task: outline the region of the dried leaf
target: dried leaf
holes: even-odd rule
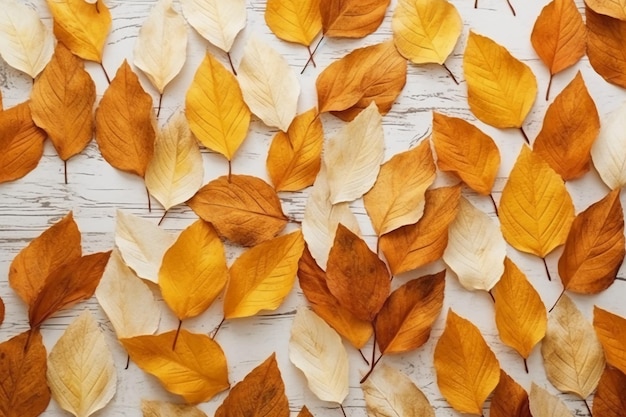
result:
[[[0,16],[0,54],[7,64],[14,68],[27,74],[34,79],[44,68],[51,58],[54,52],[54,38],[40,19],[36,10],[31,8],[24,4],[15,0],[3,0]]]
[[[580,71],[575,77],[555,99],[548,109],[541,129],[533,145],[533,150],[545,160],[565,181],[577,178],[585,174],[590,169],[591,153],[591,148],[600,130],[600,121],[595,104],[587,89]]]
[[[320,10],[320,0],[268,0],[266,6],[264,17],[266,23],[272,32],[279,38],[286,41],[298,43],[305,46],[309,46],[322,29],[322,18]]]
[[[276,191],[298,191],[313,184],[321,166],[321,155],[324,138],[323,125],[314,107],[306,112],[296,116],[286,133],[279,131],[274,137],[270,146],[266,163],[268,172]]]
[[[547,315],[545,307],[538,293],[523,273],[512,260],[507,257],[504,262],[505,269],[501,279],[494,287],[492,293],[495,300],[495,318],[500,338],[504,344],[513,348],[525,359],[529,357],[532,350],[537,343],[542,340],[545,335],[547,326]]]
[[[215,417],[290,417],[288,400],[285,394],[285,387],[274,353],[260,365],[255,368],[240,382],[233,387],[223,402],[215,412]]]
[[[81,59],[73,55],[63,44],[59,43],[51,60],[40,76],[34,82],[30,105],[33,121],[48,134],[61,159],[65,161],[82,151],[92,139],[94,131],[93,109],[96,98],[96,89],[95,84],[88,72],[84,69],[84,65]]]
[[[103,0],[94,1],[90,3],[83,0],[45,0],[54,18],[54,33],[58,40],[66,46],[74,54],[84,59],[101,63],[103,51],[112,22],[110,11]]]
[[[626,36],[626,21],[620,20],[601,14],[594,12],[590,7],[586,7],[587,47],[587,54],[591,65],[596,72],[604,78],[607,82],[626,88],[626,54],[623,47],[623,43]]]
[[[598,385],[597,391],[594,397],[593,404],[593,414],[598,416],[607,417],[626,417],[626,375],[616,369],[606,367]]]
[[[320,0],[320,8],[322,16],[323,30],[324,36],[329,37],[362,38],[374,32],[380,25],[384,18],[386,10],[390,3],[390,0]]]
[[[547,331],[541,349],[547,376],[551,383],[558,389],[563,392],[575,394],[583,399],[587,398],[596,388],[605,366],[605,361],[602,347],[591,325],[585,318],[570,298],[564,295],[557,303],[549,318]]]
[[[530,150],[527,146],[523,146],[504,188],[500,202],[499,211],[502,233],[509,244],[518,250],[536,255],[543,258],[555,248],[565,243],[574,215],[574,207],[570,196],[561,177],[538,155]]]
[[[529,408],[529,398],[527,392],[505,372],[501,369],[499,382],[494,391],[490,408],[490,417],[532,417]]]
[[[394,11],[392,22],[392,26],[394,42],[399,52],[413,63],[418,64],[436,63],[442,66],[452,52],[462,32],[463,24],[460,14],[454,5],[445,0],[400,0]]]
[[[179,404],[175,404],[167,402],[155,400],[148,400],[142,399],[141,404],[141,410],[144,417],[208,417],[205,413],[196,407],[194,406]]]
[[[257,116],[269,127],[276,127],[286,133],[297,112],[298,99],[300,92],[300,85],[298,80],[285,59],[275,49],[259,40],[258,37],[251,37],[248,41],[240,64],[238,77],[245,102],[253,113]]]
[[[382,364],[371,373],[369,377],[361,386],[363,390],[367,409],[368,415],[372,417],[435,417],[434,410],[423,393],[413,382],[410,378],[396,370],[386,365]]]
[[[171,247],[165,252],[159,274],[159,285],[164,300],[180,320],[194,317],[204,312],[213,302],[222,291],[228,279],[228,270],[223,243],[211,225],[199,219],[183,230]]]
[[[456,218],[450,225],[448,231],[448,244],[443,254],[443,260],[456,274],[462,286],[468,290],[484,290],[489,292],[500,279],[504,270],[504,261],[506,254],[506,243],[500,231],[498,223],[479,210],[462,196],[459,201],[459,208]]]
[[[594,310],[593,325],[596,333],[604,349],[604,353],[608,364],[617,368],[623,373],[626,373],[626,319],[596,306],[594,306]]]
[[[163,129],[158,132],[154,145],[154,154],[147,167],[145,175],[145,182],[150,194],[156,198],[163,206],[167,210],[190,199],[202,186],[204,173],[203,162],[199,147],[190,130],[186,120],[182,114],[177,114]]]
[[[311,412],[310,412],[306,406],[303,406],[297,417],[314,417]]]
[[[573,417],[573,415],[561,400],[544,389],[538,386],[533,381],[531,388],[529,398],[529,404],[532,416],[535,417]]]
[[[242,93],[236,78],[220,63],[208,52],[198,68],[186,96],[186,104],[185,113],[192,131],[201,143],[207,147],[223,155],[230,161],[246,137],[250,121],[250,111],[244,102]]]
[[[475,191],[483,195],[487,195],[491,193],[500,164],[500,152],[492,138],[473,125],[463,119],[447,116],[433,111],[433,128],[432,139],[437,156],[437,164],[440,170],[453,173]]]
[[[237,35],[245,26],[246,22],[246,4],[245,0],[233,0],[226,2],[219,0],[181,0],[182,11],[189,24],[204,38],[222,50],[226,52],[230,51]]]
[[[278,308],[291,290],[295,281],[298,265],[298,261],[304,248],[302,233],[298,230],[287,235],[281,236],[260,244],[243,253],[230,267],[230,276],[224,298],[224,314],[226,319],[246,317],[252,316],[263,310],[274,310]]]
[[[609,16],[616,19],[622,20],[626,20],[626,1],[622,0],[586,0],[585,3],[586,7],[591,9],[595,12],[599,14]]]
[[[425,191],[435,181],[436,169],[429,141],[422,141],[422,143],[413,149],[396,154],[381,166],[377,179],[373,186],[363,197],[365,208],[376,232],[379,236],[390,232],[403,226],[416,223],[423,216],[425,205]]]
[[[187,203],[198,216],[204,220],[213,224],[219,235],[244,246],[252,246],[272,238],[278,234],[286,225],[288,221],[282,210],[280,201],[274,189],[262,180],[256,177],[244,175],[233,175],[229,177],[223,176],[216,179],[203,186]]]
[[[573,222],[558,264],[559,275],[566,290],[586,294],[593,294],[603,291],[613,283],[626,254],[624,232],[624,217],[620,200],[620,190],[616,188],[599,201],[593,204],[578,215]]]
[[[153,155],[155,137],[154,118],[152,106],[152,97],[144,91],[137,77],[125,59],[102,98],[95,115],[96,123],[96,141],[105,160],[115,168],[144,177],[147,166]]]
[[[207,401],[220,392],[229,388],[227,363],[224,353],[219,345],[206,335],[190,333],[186,330],[182,329],[177,337],[175,331],[171,331],[158,335],[145,335],[120,340],[133,361],[144,371],[156,377],[168,391],[180,395],[189,403],[197,403]],[[171,348],[176,337],[176,349]]]
[[[434,364],[437,375],[437,384],[442,394],[454,409],[462,413],[482,415],[482,407],[485,400],[498,384],[500,375],[500,367],[497,359],[482,337],[478,328],[469,321],[457,315],[450,309],[448,314],[444,331],[436,345],[434,355]]]
[[[339,223],[333,245],[329,254],[327,268],[327,284],[331,293],[338,299],[340,303],[360,320],[373,321],[385,302],[390,291],[390,277],[385,265],[360,237]]]
[[[626,172],[623,168],[626,164],[626,141],[624,141],[624,132],[626,128],[626,102],[624,102],[603,121],[599,134],[591,149],[591,154],[594,165],[604,183],[611,189],[621,188],[626,186]]]
[[[340,112],[334,114],[347,122],[352,120],[364,109],[369,106],[371,102],[375,102],[381,114],[387,114],[406,83],[407,62],[397,51],[391,40],[383,43],[357,49],[331,64],[320,73],[316,81],[319,112]]]
[[[528,66],[515,58],[502,46],[490,39],[470,31],[468,42],[463,59],[464,75],[467,82],[469,106],[473,114],[483,122],[498,128],[520,128],[534,102],[537,92],[537,83],[534,75]]]
[[[70,324],[52,349],[48,358],[47,378],[53,397],[60,407],[77,417],[87,417],[106,406],[112,398],[116,391],[117,377],[113,356],[108,347],[103,334],[90,313],[86,310]]]
[[[462,188],[458,185],[450,187],[443,187],[425,191],[425,207],[423,217],[416,224],[404,226],[380,237],[379,245],[390,267],[392,274],[397,275],[401,273],[416,269],[441,258],[448,243],[448,227],[456,217]]]
[[[401,353],[411,351],[420,347],[428,341],[433,324],[440,314],[443,305],[445,282],[445,269],[437,274],[424,276],[410,281],[400,287],[389,296],[376,318],[376,338],[381,354]]]
[[[333,402],[341,404],[348,395],[349,387],[349,372],[348,355],[344,347],[340,336],[316,314],[306,308],[300,307],[297,311],[292,325],[289,343],[289,358],[292,363],[305,374],[309,389],[321,400]]]

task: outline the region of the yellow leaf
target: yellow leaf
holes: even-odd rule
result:
[[[182,11],[189,24],[204,38],[225,52],[229,52],[238,33],[245,27],[246,21],[246,0],[231,0],[227,1],[219,0],[181,0]]]
[[[390,0],[320,0],[320,9],[322,14],[323,30],[324,36],[331,37],[360,38],[364,37],[374,32],[380,25],[384,18],[386,10],[390,3]]]
[[[529,398],[529,404],[532,416],[535,417],[573,417],[573,415],[562,401],[556,396],[551,394],[546,390],[538,386],[533,381],[531,388]]]
[[[499,209],[502,232],[507,242],[520,251],[527,252],[543,258],[555,248],[565,243],[574,215],[574,207],[570,196],[560,176],[539,156],[524,145],[521,151],[502,192]]]
[[[59,41],[65,45],[74,54],[84,59],[101,63],[105,44],[112,22],[110,11],[103,0],[97,0],[91,4],[83,0],[46,0],[54,20],[54,33]]]
[[[211,54],[207,53],[203,61],[198,68],[186,96],[186,104],[185,113],[192,131],[201,143],[207,147],[225,156],[228,160],[232,160],[236,152],[246,137],[250,121],[250,112],[244,101],[237,79],[218,62]]]
[[[211,225],[199,219],[183,230],[174,244],[165,252],[159,274],[159,284],[164,300],[180,320],[194,317],[204,312],[213,302],[221,292],[226,284],[228,277],[228,270],[223,243]]]
[[[290,291],[294,284],[298,267],[298,261],[304,249],[304,242],[301,231],[297,231],[260,244],[242,254],[233,264],[230,269],[230,276],[224,298],[224,314],[227,319],[253,316],[262,310],[274,310],[278,308]]]
[[[416,64],[434,63],[443,65],[455,46],[463,28],[463,23],[460,15],[454,5],[445,0],[400,0],[394,12],[392,20],[392,26],[394,42],[400,53],[412,62]]]
[[[265,14],[265,21],[272,32],[279,38],[286,41],[298,43],[308,47],[317,35],[322,29],[322,17],[320,11],[320,0],[268,0],[266,5]]]
[[[528,66],[515,58],[502,46],[490,39],[470,31],[468,41],[463,60],[464,73],[468,88],[468,100],[470,108],[474,115],[483,122],[498,128],[521,127],[523,122],[534,103],[537,92],[537,83],[534,75]]]
[[[585,5],[596,13],[608,16],[622,21],[626,20],[626,0],[586,0]]]
[[[444,397],[453,408],[459,412],[483,416],[482,407],[485,400],[498,384],[500,376],[500,368],[499,363],[494,354],[484,340],[478,328],[469,321],[457,315],[450,309],[448,314],[444,331],[436,345],[434,355],[434,364],[437,376],[437,384]]]
[[[596,306],[594,306],[593,326],[598,337],[604,349],[605,356],[608,363],[626,374],[626,319]]]
[[[529,398],[527,392],[505,372],[501,369],[499,382],[494,391],[490,407],[490,417],[532,417],[529,408]]]
[[[590,63],[594,70],[608,82],[626,89],[626,56],[623,50],[623,41],[626,36],[626,21],[616,19],[606,15],[594,12],[588,5],[585,9],[586,13],[587,41],[587,53]]]
[[[175,404],[163,401],[153,400],[153,401],[142,399],[141,404],[141,410],[144,417],[208,417],[205,413],[196,407],[194,406],[179,404]]]
[[[626,416],[626,375],[618,370],[607,366],[601,378],[595,395],[593,401],[593,414],[597,416],[608,417],[622,417]]]
[[[426,140],[413,149],[396,154],[388,161],[381,166],[377,179],[373,186],[363,197],[365,208],[376,232],[379,236],[390,232],[403,226],[416,223],[424,213],[426,189],[435,181],[436,168],[430,146],[430,142]]]

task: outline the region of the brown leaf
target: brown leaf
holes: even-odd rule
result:
[[[65,161],[82,151],[92,139],[94,127],[93,114],[93,108],[96,97],[96,91],[95,84],[88,72],[84,70],[84,65],[81,59],[73,55],[62,43],[58,43],[52,59],[34,83],[30,106],[34,122],[48,134],[61,159]]]
[[[395,275],[418,268],[441,258],[448,242],[448,227],[456,216],[462,188],[458,185],[450,187],[443,187],[426,191],[424,213],[421,219],[415,224],[402,227],[380,237],[380,247],[388,262],[391,272]]]
[[[36,126],[32,120],[29,102],[25,102],[0,112],[0,183],[11,181],[21,178],[34,169],[38,164],[43,154],[43,143],[46,137],[45,132]]]
[[[505,372],[501,369],[499,382],[494,391],[490,408],[490,417],[532,417],[529,407],[529,398],[527,392]]]
[[[596,333],[603,347],[607,363],[626,374],[626,319],[596,306],[594,306],[594,312],[593,325]]]
[[[314,417],[312,413],[310,412],[306,406],[303,406],[297,417]]]
[[[37,330],[31,330],[20,334],[0,344],[0,417],[37,417],[46,410],[51,398],[46,378],[47,358],[46,349],[42,341],[41,333]],[[24,348],[28,342],[28,349]]]
[[[376,318],[376,334],[378,345],[382,354],[386,354],[407,352],[418,348],[428,341],[433,324],[439,316],[443,305],[445,282],[445,269],[437,274],[424,276],[410,281],[400,287],[389,296]]]
[[[595,71],[610,83],[626,88],[626,51],[623,47],[626,37],[626,21],[619,20],[605,15],[596,13],[591,8],[585,7],[586,23],[588,32],[587,47],[587,54],[591,65]]]
[[[383,20],[387,8],[391,0],[320,0],[320,10],[322,15],[323,31],[324,36],[331,37],[362,38],[372,33],[379,27]]]
[[[223,176],[210,182],[200,189],[187,203],[198,216],[204,220],[213,224],[219,235],[236,243],[246,246],[252,246],[272,238],[284,228],[288,221],[282,210],[280,201],[274,189],[261,179],[252,176],[242,175],[233,175],[229,177]]]
[[[144,91],[137,77],[125,59],[103,96],[96,112],[96,141],[105,160],[115,168],[144,177],[147,166],[153,154],[156,134],[154,126],[153,105],[152,97]]]
[[[606,367],[600,379],[593,402],[593,415],[603,417],[626,417],[626,375],[616,369]]]
[[[407,61],[397,52],[392,41],[388,41],[380,44],[357,49],[330,65],[320,73],[316,81],[319,113],[332,112],[338,117],[346,121],[352,121],[359,112],[367,107],[374,100],[381,114],[387,114],[406,83]]]
[[[32,329],[39,327],[45,320],[60,310],[71,306],[76,303],[89,298],[94,294],[109,258],[111,251],[107,251],[84,256],[65,263],[49,274],[36,297],[29,306],[29,322]]]
[[[285,387],[274,353],[260,365],[254,369],[240,382],[233,387],[223,402],[215,412],[215,417],[290,417],[288,400],[285,394]]]
[[[620,189],[614,189],[601,200],[593,204],[581,213],[574,219],[561,256],[559,260],[558,270],[565,289],[578,293],[589,294],[595,294],[608,288],[614,281],[626,254],[624,232],[624,217],[620,200]]]
[[[32,305],[42,288],[48,276],[63,265],[76,260],[80,258],[82,252],[81,245],[81,236],[73,217],[73,213],[69,212],[66,216],[46,230],[41,235],[34,239],[23,249],[17,255],[12,262],[9,271],[9,283],[13,289],[27,305]]]
[[[348,310],[361,320],[372,321],[382,307],[390,291],[390,277],[384,262],[373,252],[369,248],[363,240],[340,223],[329,255],[326,272],[327,276],[327,284],[330,291],[339,301]]]

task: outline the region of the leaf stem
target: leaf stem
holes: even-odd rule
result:
[[[550,76],[549,81],[546,92],[545,100],[548,101],[549,101],[549,97],[552,84],[553,79],[553,75],[551,72]]]
[[[225,317],[224,316],[214,331],[212,336],[210,337],[214,340],[222,326],[225,321]]]
[[[64,182],[67,186],[68,182],[67,167],[67,160],[64,160]]]
[[[477,9],[478,7],[478,0],[475,0],[474,3],[474,9]]]
[[[521,127],[519,128],[524,138],[524,139],[528,145],[530,145],[530,141],[529,138],[523,128],[523,127],[519,126]]]
[[[129,368],[130,360],[130,356],[131,355],[127,354],[127,359],[126,364],[124,369],[127,370]]]
[[[158,106],[157,109],[156,116],[157,120],[159,118],[162,106],[163,93],[160,93],[159,96]]]
[[[148,202],[148,208],[150,214],[152,212],[151,199],[150,193],[146,185],[146,191]]]
[[[362,350],[360,349],[358,349],[358,351],[360,355],[364,361],[369,367],[370,363],[365,356]]]
[[[168,210],[165,210],[157,225],[160,226],[168,213]]]
[[[182,320],[179,319],[178,327],[177,328],[174,338],[172,346],[172,350],[176,350],[175,349],[180,332],[182,324]]]
[[[527,360],[526,358],[522,357],[525,370],[527,374],[529,374],[529,370]]]
[[[109,84],[111,84],[111,80],[106,69],[103,64],[103,62],[100,62],[100,66],[103,72],[108,83]]]
[[[228,161],[228,182],[231,183],[232,173],[232,163],[230,159]]]
[[[372,364],[370,368],[370,369],[360,381],[361,384],[365,382],[369,377],[374,370],[379,361],[382,359],[383,355],[382,353]]]
[[[231,57],[230,52],[226,52],[227,57],[231,68],[234,75],[237,76],[237,72],[236,71]]]
[[[492,193],[490,193],[489,196],[494,208],[494,211],[497,217],[499,217],[499,212],[498,207]]]
[[[309,59],[311,62],[314,68],[318,67],[317,66],[316,63],[314,59],[314,55],[310,47],[310,45],[307,45],[306,47],[308,51],[309,55]]]
[[[488,293],[489,294],[491,298],[494,303],[496,302],[495,298],[491,290],[489,290]]]
[[[303,68],[300,73],[301,74],[303,74],[307,67],[310,62],[312,62],[313,58],[314,55],[324,38],[324,35],[322,35],[320,39],[314,48],[309,57]]]
[[[510,0],[506,0],[509,7],[514,17],[516,16],[516,12]]]
[[[457,85],[459,85],[459,83],[458,81],[452,72],[449,68],[444,62],[442,65],[442,66],[448,73],[452,79],[455,83]]]
[[[585,407],[586,407],[590,417],[593,417],[593,415],[590,407],[586,399],[582,399],[582,400],[585,405]]]
[[[545,271],[549,281],[552,281],[552,279],[545,257],[543,258],[541,258],[543,262]]]
[[[554,309],[564,294],[565,292],[565,288],[564,288],[558,297],[554,304],[548,311],[548,313],[551,313]]]
[[[340,402],[339,406],[341,411],[343,415],[343,417],[347,417],[345,410],[342,404]]]

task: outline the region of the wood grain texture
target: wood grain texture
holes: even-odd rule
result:
[[[0,295],[6,304],[6,321],[0,328],[0,340],[5,340],[29,328],[26,307],[9,287],[7,278],[10,261],[32,239],[72,209],[83,236],[83,249],[87,253],[112,249],[116,208],[157,222],[164,212],[153,199],[153,213],[148,213],[145,186],[140,179],[112,168],[103,160],[95,142],[67,163],[69,184],[63,184],[63,164],[47,140],[43,157],[36,169],[19,181],[0,185]],[[446,64],[462,83],[457,86],[439,65],[409,66],[407,84],[391,111],[383,119],[386,141],[386,159],[417,144],[431,133],[432,110],[471,121],[493,137],[502,154],[502,164],[493,190],[497,202],[524,139],[518,130],[498,130],[476,121],[467,104],[466,85],[462,77],[462,55],[470,28],[505,45],[515,57],[528,64],[536,75],[540,91],[545,91],[550,73],[531,48],[530,33],[535,19],[547,0],[511,0],[518,12],[514,18],[503,0],[480,0],[478,10],[470,0],[452,0],[464,20],[463,35]],[[342,416],[337,406],[317,400],[307,387],[304,377],[288,360],[289,331],[297,307],[306,303],[301,291],[297,286],[277,311],[251,318],[226,321],[217,338],[228,358],[231,384],[240,381],[275,350],[285,383],[293,417],[305,403],[315,416]],[[140,417],[140,399],[179,400],[165,392],[154,378],[146,375],[133,364],[124,371],[126,356],[103,312],[93,298],[48,320],[41,328],[45,344],[50,350],[70,322],[85,308],[93,312],[114,355],[119,377],[117,394],[102,414],[111,417]],[[547,380],[538,348],[534,350],[528,361],[530,373],[526,374],[520,356],[501,342],[496,332],[493,303],[486,292],[466,292],[451,273],[447,275],[444,306],[477,324],[505,371],[528,390],[532,381],[556,393]],[[102,62],[111,76],[126,57],[130,60],[139,29],[155,0],[107,0],[114,20]],[[432,403],[439,417],[459,417],[438,392],[433,365],[433,350],[446,322],[443,316],[436,320],[430,340],[416,352],[383,358],[386,363],[408,374]],[[331,63],[356,48],[383,42],[391,37],[391,13],[397,2],[393,1],[379,30],[363,39],[323,39],[316,55],[317,68],[310,67],[298,77],[303,91],[298,104],[299,114],[316,105],[315,76]],[[231,53],[235,66],[239,65],[246,39],[254,35],[278,49],[298,75],[308,56],[305,48],[278,40],[264,23],[265,0],[248,0],[248,25],[238,37]],[[227,56],[190,30],[188,58],[181,73],[165,90],[159,123],[163,125],[171,115],[183,108],[185,93],[207,49],[227,66]],[[595,73],[586,58],[554,78],[552,89],[554,97],[580,69],[602,118],[626,99],[626,91],[607,83]],[[233,173],[259,176],[269,181],[264,162],[274,133],[254,117],[247,138],[232,164]],[[548,282],[542,260],[519,253],[508,247],[508,254],[524,271],[547,305],[551,305],[562,289],[559,279]],[[573,296],[574,301],[590,321],[594,304],[625,317],[624,297],[626,282],[622,277],[606,291],[595,296]],[[32,86],[32,79],[8,67],[0,58],[0,86],[6,108],[28,99]],[[567,184],[578,213],[609,192],[594,171]],[[344,405],[349,417],[365,417],[365,404],[358,380],[367,367],[357,352],[346,344],[350,358],[350,391]],[[221,298],[205,313],[184,323],[186,329],[209,334],[222,319]],[[308,190],[294,193],[280,193],[284,213],[291,218],[301,221]],[[179,232],[197,218],[188,207],[173,207],[162,225],[166,229]],[[227,172],[227,161],[222,157],[203,148],[205,183]],[[540,93],[523,127],[532,140],[540,130],[547,105]],[[361,199],[351,204],[370,247],[375,248],[375,237]],[[441,270],[445,265],[439,262],[401,276],[394,281],[394,288],[410,279]],[[479,208],[495,218],[491,201],[463,187],[463,195]],[[97,84],[98,102],[107,86],[101,67],[89,62],[85,65]],[[326,139],[337,133],[343,123],[329,114],[322,117]],[[588,415],[583,403],[572,395],[559,395],[578,416]],[[160,299],[164,313],[158,332],[175,329],[177,321]],[[51,27],[52,22],[44,0],[26,0]],[[562,248],[546,257],[552,277],[557,277],[557,264]],[[200,407],[211,416],[226,396],[222,394]],[[144,87],[158,103],[158,94],[144,75],[139,75]],[[53,402],[43,415],[47,417],[66,415]],[[243,249],[227,245],[227,256],[230,265]],[[439,173],[435,187],[456,182],[451,176]],[[584,10],[583,0],[575,0],[579,10]],[[367,355],[371,350],[371,341],[363,349]],[[626,276],[624,265],[617,276]],[[287,232],[296,227],[290,223]]]

